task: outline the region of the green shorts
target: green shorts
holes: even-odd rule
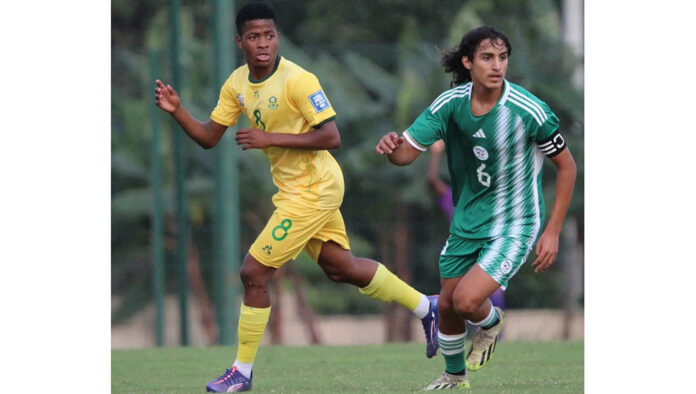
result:
[[[465,275],[472,267],[476,263],[504,289],[506,289],[509,279],[514,276],[525,261],[533,246],[534,239],[528,238],[514,238],[502,236],[490,239],[465,239],[451,233],[440,254],[439,267],[441,278],[453,278]]]

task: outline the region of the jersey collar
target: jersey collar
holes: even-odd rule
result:
[[[508,81],[504,78],[504,86],[503,91],[501,95],[498,100],[497,104],[492,107],[486,114],[480,116],[476,116],[472,113],[470,114],[476,118],[479,118],[487,115],[493,111],[497,109],[498,106],[504,106],[508,98],[510,91],[510,86]],[[472,85],[468,92],[469,103],[468,104],[470,112],[471,110],[471,96],[473,88],[473,82],[468,82]]]
[[[255,80],[253,79],[250,71],[249,70],[248,78],[249,82],[253,84],[258,84],[263,82],[267,80],[272,76],[274,75],[278,68],[282,57],[283,56],[277,55],[277,57],[273,70],[266,76],[259,80]]]
[[[505,78],[504,80],[504,86],[503,93],[499,101],[498,105],[503,106],[507,100],[509,95],[510,90],[510,86],[508,81]]]

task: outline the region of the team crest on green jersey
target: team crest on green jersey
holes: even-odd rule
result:
[[[475,155],[478,159],[483,161],[487,160],[489,156],[488,153],[486,149],[480,146],[474,146],[473,151]]]

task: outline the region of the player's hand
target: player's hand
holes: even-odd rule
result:
[[[404,142],[404,136],[399,136],[394,132],[390,132],[382,137],[376,146],[377,153],[382,154],[390,154],[399,146]]]
[[[537,258],[532,264],[536,272],[544,271],[552,265],[556,259],[558,252],[559,234],[545,231],[541,236],[536,246],[535,251]]]
[[[157,106],[163,110],[169,113],[176,111],[179,107],[181,102],[179,97],[176,91],[169,85],[165,85],[161,80],[157,79],[156,82],[157,87],[155,89],[155,101]]]
[[[242,145],[242,149],[245,150],[255,148],[261,149],[270,146],[270,138],[268,133],[260,129],[252,128],[245,128],[239,130],[236,134],[235,138],[237,145]]]

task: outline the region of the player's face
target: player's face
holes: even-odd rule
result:
[[[508,63],[508,50],[505,44],[502,40],[498,40],[484,39],[475,51],[473,61],[469,61],[468,57],[462,57],[462,64],[469,70],[474,84],[478,86],[483,86],[489,89],[501,89],[503,85]]]
[[[258,19],[245,22],[242,29],[242,35],[237,35],[236,39],[238,47],[241,48],[245,55],[246,61],[250,68],[270,72],[274,67],[277,55],[278,39],[278,34],[276,26],[272,19]]]

